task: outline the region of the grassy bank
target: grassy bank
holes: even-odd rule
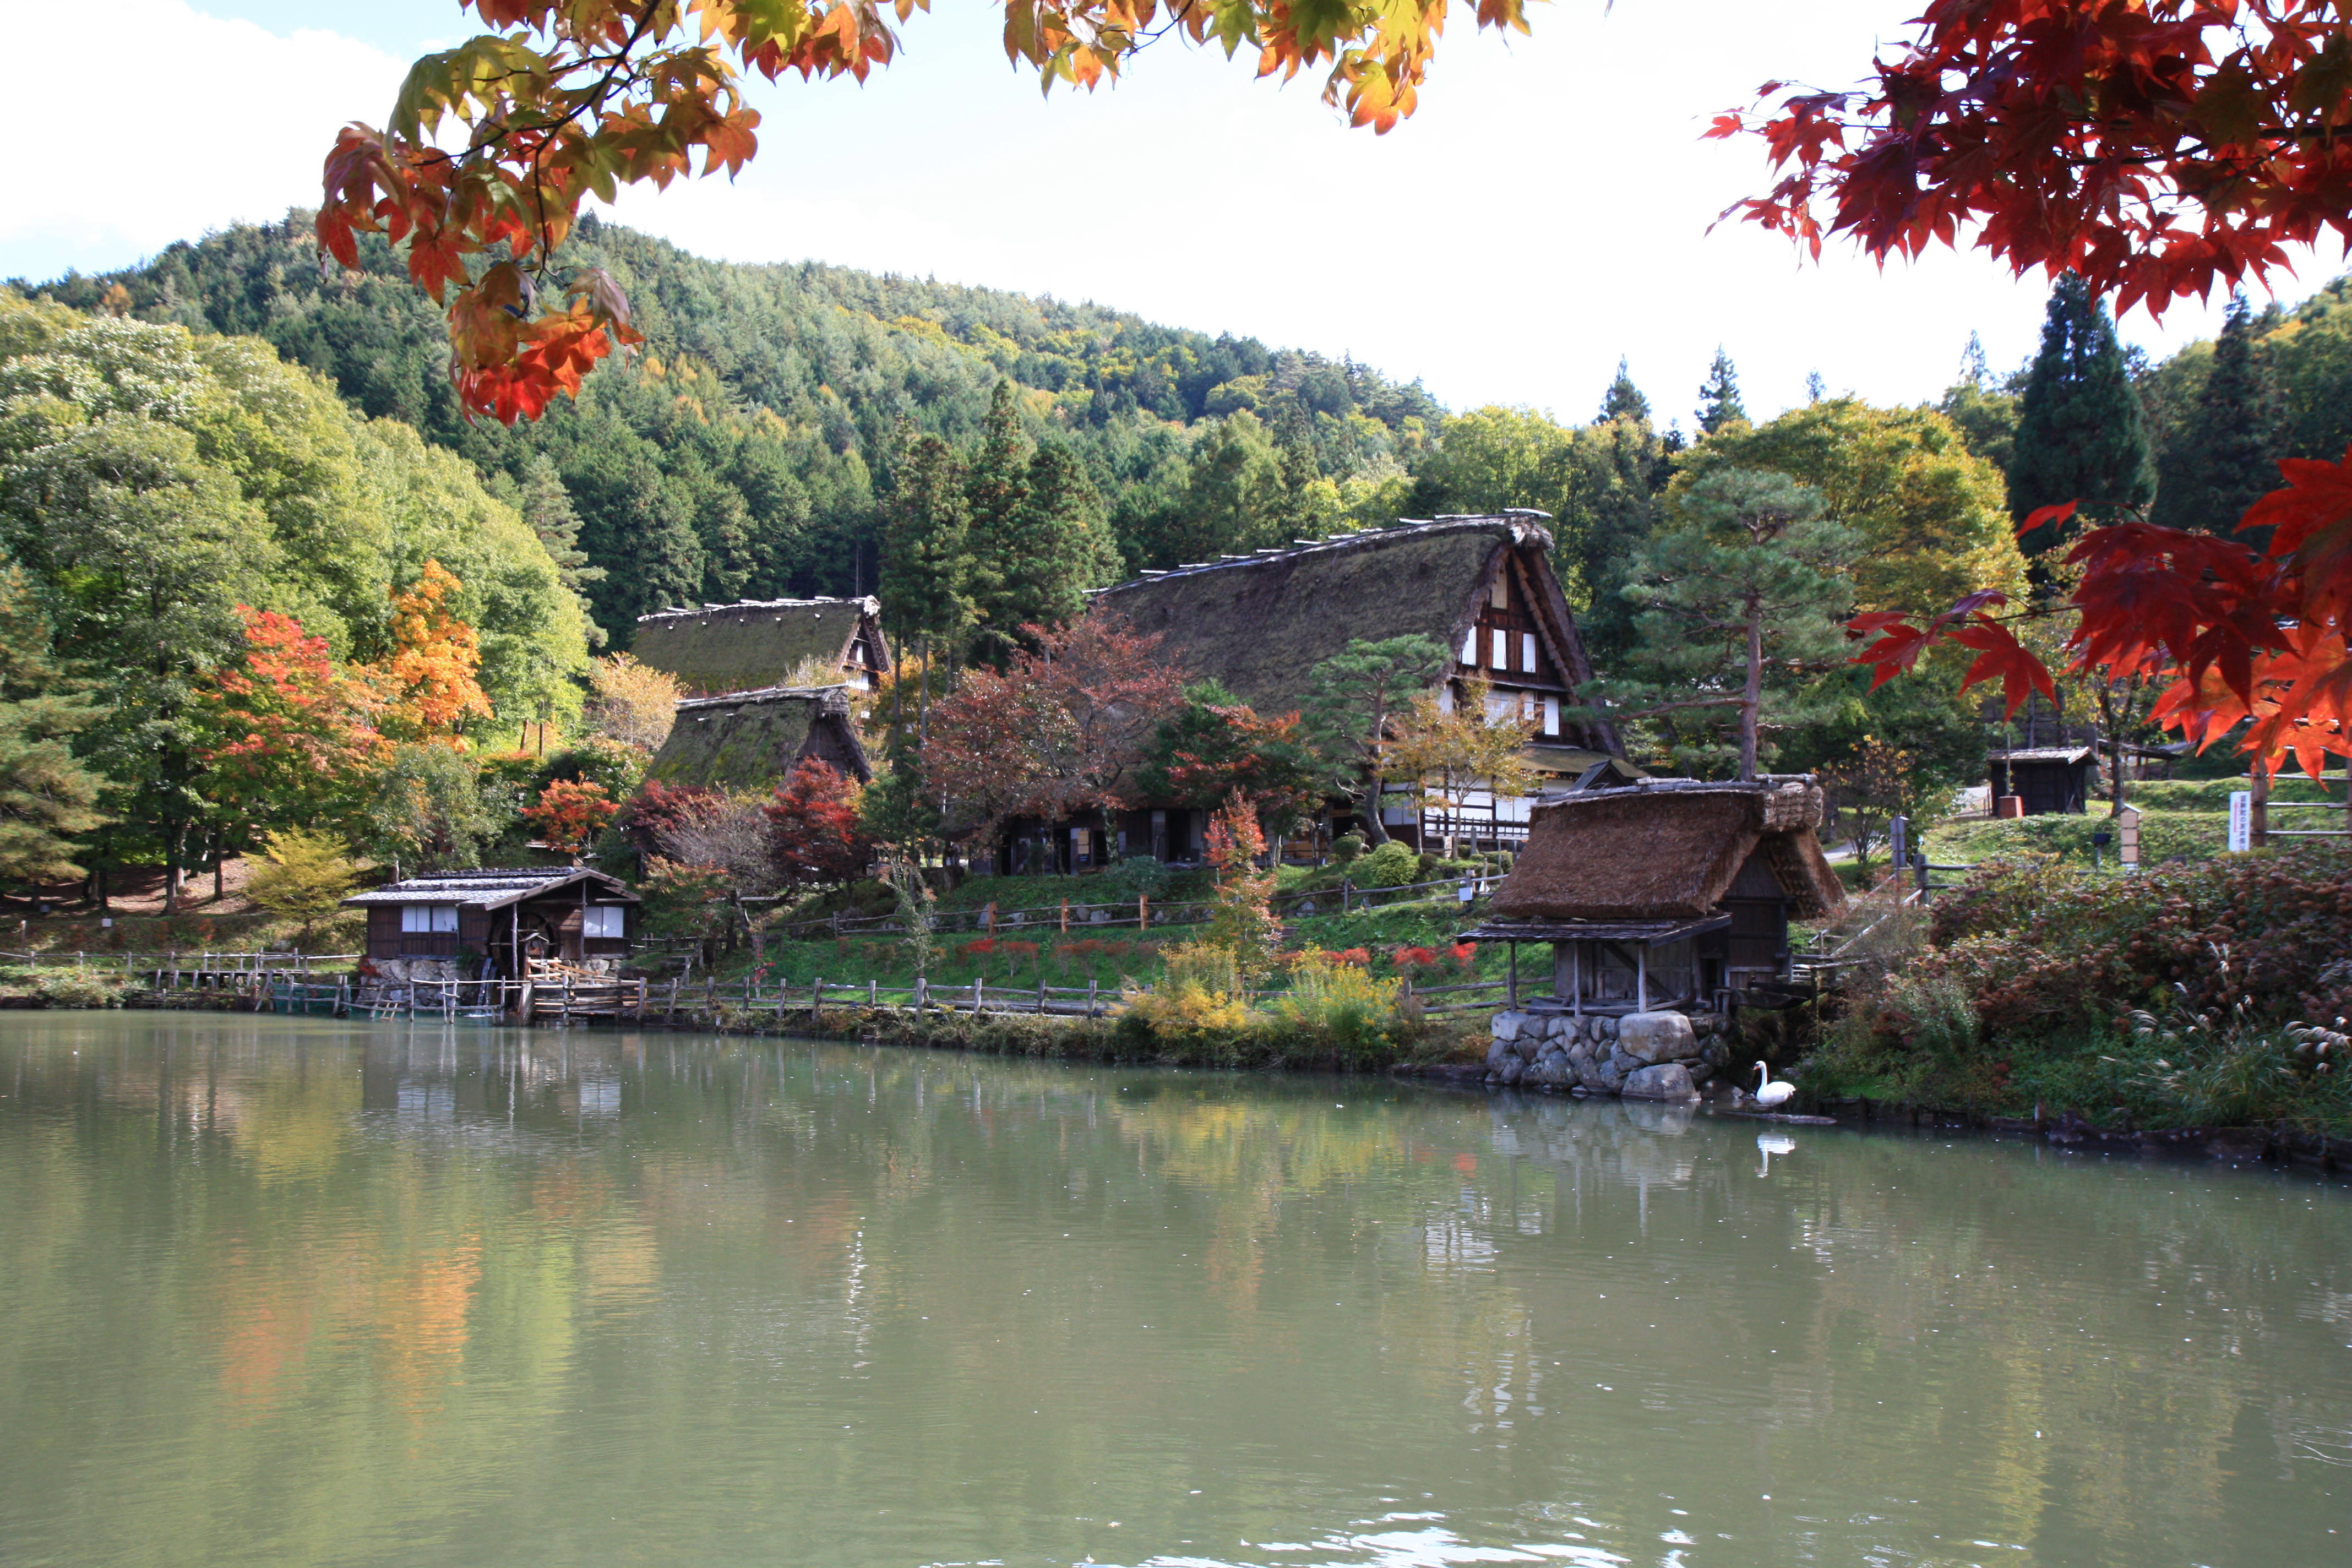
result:
[[[2345,1018],[2352,1013],[2352,850],[2309,842],[2289,849],[2153,869],[2137,877],[2094,876],[2055,860],[1988,862],[1962,888],[1939,894],[1930,913],[1888,921],[1798,1077],[1815,1100],[1863,1097],[1988,1117],[2078,1114],[2095,1127],[2282,1126],[2337,1135],[2352,1132],[2352,1083],[2347,1083]]]
[[[1934,863],[1964,865],[2023,857],[2056,858],[2067,864],[2089,867],[2094,863],[2094,835],[2114,830],[2105,803],[2095,800],[2084,815],[2052,814],[2011,819],[1957,818],[1930,827],[1924,847]],[[2206,780],[2148,781],[2130,786],[2129,803],[2141,813],[2142,864],[2147,866],[2210,861],[2227,853],[2227,813],[2231,793],[2251,787],[2243,777]],[[2342,805],[2344,794],[2340,780],[2320,784],[2300,776],[2274,781],[2273,805],[2293,807],[2311,804]],[[2273,827],[2342,827],[2342,814],[2288,808],[2273,814]],[[2116,848],[2111,842],[2100,857],[2109,870],[2117,866]]]

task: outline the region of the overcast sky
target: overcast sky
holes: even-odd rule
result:
[[[1688,419],[1709,358],[1723,343],[1759,417],[1802,399],[1807,373],[1881,403],[1930,399],[1950,380],[1971,329],[2000,369],[2032,352],[2045,291],[1971,254],[1879,269],[1843,251],[1802,266],[1785,241],[1740,226],[1706,229],[1722,207],[1768,183],[1753,145],[1698,141],[1706,119],[1774,75],[1833,86],[1853,80],[1916,3],[1583,0],[1530,6],[1536,37],[1498,42],[1457,16],[1417,115],[1386,138],[1349,129],[1305,79],[1286,88],[1254,80],[1247,66],[1169,42],[1149,49],[1115,90],[1046,99],[1003,60],[1000,7],[979,0],[940,0],[905,26],[902,58],[866,83],[756,85],[762,150],[746,174],[624,199],[617,216],[701,254],[747,262],[813,259],[1111,304],[1160,321],[1355,357],[1402,378],[1420,377],[1449,406],[1528,403],[1572,420],[1591,417],[1621,353],[1664,419]],[[107,6],[104,74],[60,63],[90,58],[89,15],[47,0],[0,0],[18,68],[0,103],[0,131],[18,151],[0,212],[0,278],[127,265],[179,238],[317,201],[319,161],[343,120],[382,121],[408,59],[472,31],[454,0],[121,0]],[[2158,353],[2214,330],[2219,314],[2192,305],[2123,322],[2126,337]],[[2291,300],[2335,274],[2341,251],[2305,259]]]

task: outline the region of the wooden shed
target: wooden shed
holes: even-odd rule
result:
[[[1576,790],[1536,806],[1527,845],[1495,896],[1493,920],[1464,936],[1475,941],[1548,944],[1553,952],[1553,994],[1525,1005],[1577,1012],[1722,1011],[1743,1002],[1763,1001],[1791,976],[1789,921],[1826,917],[1843,907],[1843,890],[1817,838],[1823,795],[1810,774],[1738,783],[1645,779],[1620,787]]]
[[[1997,750],[1988,752],[1990,788],[1995,815],[2003,815],[1998,803],[2006,796],[2019,799],[2015,815],[2084,814],[2098,768],[2097,755],[2093,746],[2076,746]]]
[[[491,975],[518,980],[525,975],[520,956],[554,958],[574,964],[616,963],[627,956],[638,919],[639,899],[619,879],[592,868],[558,867],[468,869],[415,878],[360,893],[342,903],[367,910],[366,958],[377,964],[442,961],[459,967],[452,978],[483,979],[486,960]]]

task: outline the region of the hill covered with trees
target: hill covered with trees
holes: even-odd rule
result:
[[[998,380],[1013,380],[1028,434],[1077,458],[1129,570],[1263,543],[1392,508],[1444,414],[1428,394],[1354,363],[1160,325],[1097,307],[812,264],[751,266],[707,261],[617,225],[583,225],[566,257],[609,270],[627,291],[647,344],[634,368],[607,367],[538,424],[509,428],[464,418],[448,380],[445,323],[379,240],[362,247],[361,270],[321,269],[306,217],[174,245],[140,268],[39,286],[59,303],[268,342],[288,360],[322,373],[362,414],[398,419],[474,462],[549,534],[576,518],[583,590],[606,637],[625,647],[636,616],[667,604],[871,591],[900,426],[960,445],[978,440]]]

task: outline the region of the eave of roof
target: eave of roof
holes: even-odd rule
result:
[[[1692,919],[1653,921],[1490,921],[1456,936],[1456,942],[1550,942],[1567,941],[1594,941],[1656,947],[1728,927],[1732,916],[1726,912]]]
[[[596,896],[610,902],[636,903],[642,901],[614,877],[588,868],[548,868],[543,874],[525,867],[417,878],[350,896],[341,901],[342,907],[451,905],[499,910],[544,893],[591,881],[605,884]]]

